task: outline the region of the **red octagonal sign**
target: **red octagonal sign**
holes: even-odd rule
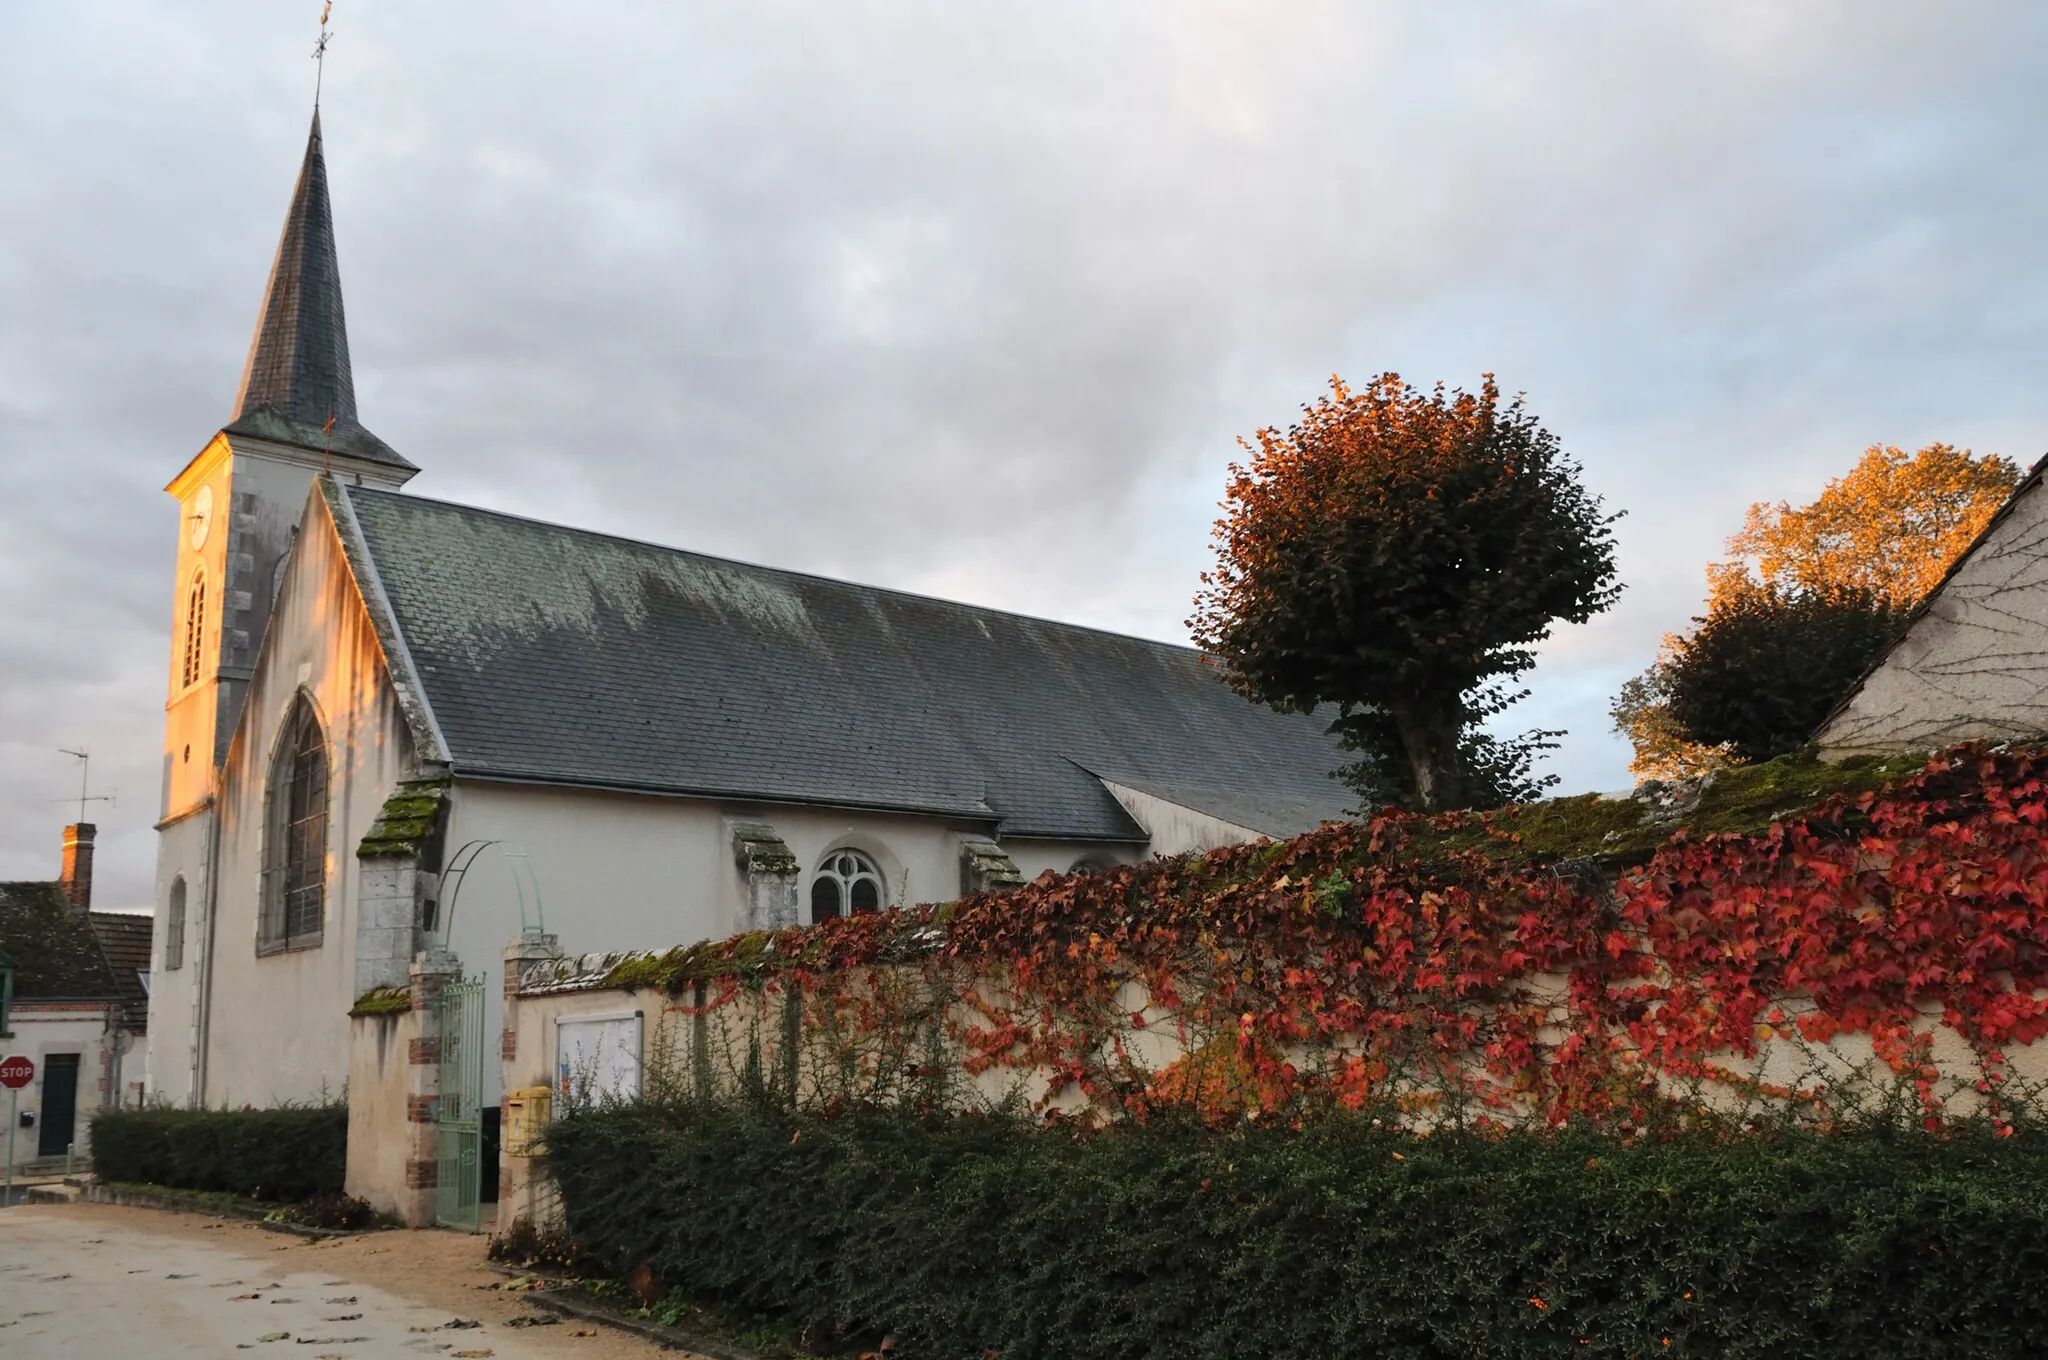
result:
[[[13,1055],[0,1062],[0,1088],[17,1089],[27,1086],[33,1079],[35,1070],[33,1062],[25,1056]]]

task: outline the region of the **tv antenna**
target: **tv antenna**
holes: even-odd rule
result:
[[[80,761],[80,789],[78,797],[79,810],[78,823],[84,823],[88,804],[93,801],[117,802],[117,794],[103,795],[88,795],[89,750],[82,747],[77,749],[59,748],[60,753],[68,755]],[[70,802],[69,797],[53,801]]]

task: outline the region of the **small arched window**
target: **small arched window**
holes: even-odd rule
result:
[[[839,849],[828,854],[814,876],[810,892],[813,922],[837,916],[878,911],[886,898],[882,876],[872,860],[862,853],[849,849]]]
[[[206,614],[206,584],[203,572],[194,575],[189,591],[186,605],[181,666],[181,685],[188,688],[198,683],[202,676]]]
[[[166,972],[182,968],[185,936],[187,888],[185,879],[181,875],[173,879],[167,903],[163,959],[163,967]]]
[[[322,729],[309,699],[302,693],[295,701],[273,756],[267,799],[267,829],[264,874],[264,908],[258,946],[264,952],[317,946],[322,940],[327,851],[328,758]]]

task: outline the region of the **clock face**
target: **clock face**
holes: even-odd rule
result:
[[[188,540],[190,548],[195,551],[201,548],[206,540],[209,531],[213,505],[213,494],[210,486],[201,486],[192,500],[188,523]]]

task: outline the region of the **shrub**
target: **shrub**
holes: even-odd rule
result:
[[[195,1110],[160,1108],[100,1112],[92,1121],[91,1142],[94,1172],[100,1180],[149,1183],[184,1189],[227,1192],[265,1200],[290,1202],[342,1191],[346,1161],[347,1111],[343,1103],[251,1110]]]
[[[744,1105],[643,1105],[570,1112],[550,1129],[548,1155],[577,1245],[620,1275],[642,1264],[698,1301],[801,1327],[815,1338],[894,1336],[896,1353],[908,1356],[1275,1357],[1856,1357],[1860,1360],[2038,1355],[2048,1303],[2035,1284],[2048,1257],[2048,1132],[1952,1125],[1939,1135],[1877,1127],[1829,1137],[1808,1132],[1627,1140],[1575,1130],[1413,1135],[1345,1116],[1290,1130],[1248,1126],[1228,1134],[1157,1122],[1083,1134],[987,1117],[849,1113],[833,1119]]]

